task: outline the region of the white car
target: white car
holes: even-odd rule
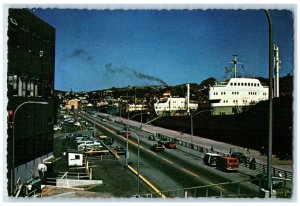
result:
[[[80,121],[79,123],[78,121],[74,123],[74,125],[80,127],[81,126]]]
[[[98,146],[102,144],[100,142],[92,141],[85,141],[85,142],[78,145],[78,148],[90,147],[91,146]]]
[[[83,142],[82,142],[78,145],[81,146],[86,146],[97,145],[101,145],[101,143],[96,141],[85,141]]]
[[[53,131],[61,130],[63,130],[61,129],[63,128],[58,125],[54,125],[53,129],[55,130]]]

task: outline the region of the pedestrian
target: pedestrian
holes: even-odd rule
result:
[[[230,148],[229,152],[229,156],[231,156],[232,152],[232,148]]]
[[[211,146],[211,151],[214,152],[213,146]]]
[[[247,154],[250,154],[249,148],[247,148]]]
[[[249,168],[253,170],[256,170],[256,162],[255,158],[252,158],[249,164]]]

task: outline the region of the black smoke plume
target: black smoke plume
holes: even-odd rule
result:
[[[77,58],[77,57],[87,61],[91,61],[93,58],[93,57],[89,55],[89,53],[85,50],[81,48],[77,48],[73,50],[72,53],[69,54],[68,57],[73,58]]]
[[[107,63],[109,64],[106,64],[106,73],[110,74],[114,74],[118,73],[127,75],[136,77],[136,78],[140,79],[144,79],[152,81],[155,81],[162,85],[167,86],[167,83],[161,79],[156,77],[152,76],[139,72],[136,71],[136,70],[128,68],[114,68],[111,63]]]

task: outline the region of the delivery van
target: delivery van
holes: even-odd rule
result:
[[[210,153],[206,153],[204,156],[203,160],[204,164],[211,166],[216,166],[217,159],[221,157],[219,154]]]
[[[217,159],[217,161],[216,168],[220,170],[227,171],[237,171],[239,168],[239,160],[237,158],[229,157],[221,157]]]

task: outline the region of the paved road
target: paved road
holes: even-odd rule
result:
[[[149,141],[145,135],[145,133],[135,131],[140,137],[141,154],[140,163],[141,161],[140,171],[152,182],[159,187],[162,191],[181,188],[193,187],[203,185],[208,185],[227,182],[238,181],[249,179],[249,176],[238,173],[226,173],[204,165],[200,156],[192,155],[184,150],[187,149],[179,145],[179,149],[175,150],[167,150],[163,153],[154,153],[148,149],[153,142]],[[112,136],[115,140],[119,139],[124,142],[121,136],[116,135],[115,130],[120,129],[120,125],[116,126],[114,123],[97,121],[110,128],[106,129],[110,131],[108,135]],[[253,187],[253,185],[248,183],[248,184],[241,187],[241,191],[247,194],[251,191],[258,191],[258,188]],[[133,160],[134,167],[136,167],[136,148],[130,149],[130,159]],[[224,192],[230,193],[237,190],[237,185],[235,185],[230,187],[226,186]],[[220,188],[214,188],[214,194],[218,194]],[[204,196],[205,190],[198,194]],[[88,119],[93,121],[93,117]]]
[[[221,152],[227,155],[232,147],[234,149],[231,151],[237,151],[245,153],[249,158],[255,158],[257,162],[263,164],[267,164],[267,156],[262,156],[259,151],[253,150],[250,149],[248,153],[247,148],[245,148],[234,145],[226,144],[228,143],[219,142],[209,139],[197,136],[193,136],[191,139],[191,135],[184,133],[182,134],[176,131],[167,129],[160,127],[151,125],[147,125],[143,124],[142,126],[142,130],[147,132],[154,133],[158,133],[175,138],[179,140],[187,141],[189,142],[193,141],[194,144],[197,144],[207,148],[213,147],[215,151]],[[273,167],[280,169],[292,172],[293,170],[293,162],[290,160],[280,160],[274,156],[272,158],[272,163]],[[122,118],[109,115],[109,118],[116,121],[120,121],[126,123],[128,122],[130,126],[131,125],[136,127],[140,127],[140,122],[136,122],[131,120],[129,120]],[[96,114],[105,117],[107,116],[107,114],[101,113]]]

